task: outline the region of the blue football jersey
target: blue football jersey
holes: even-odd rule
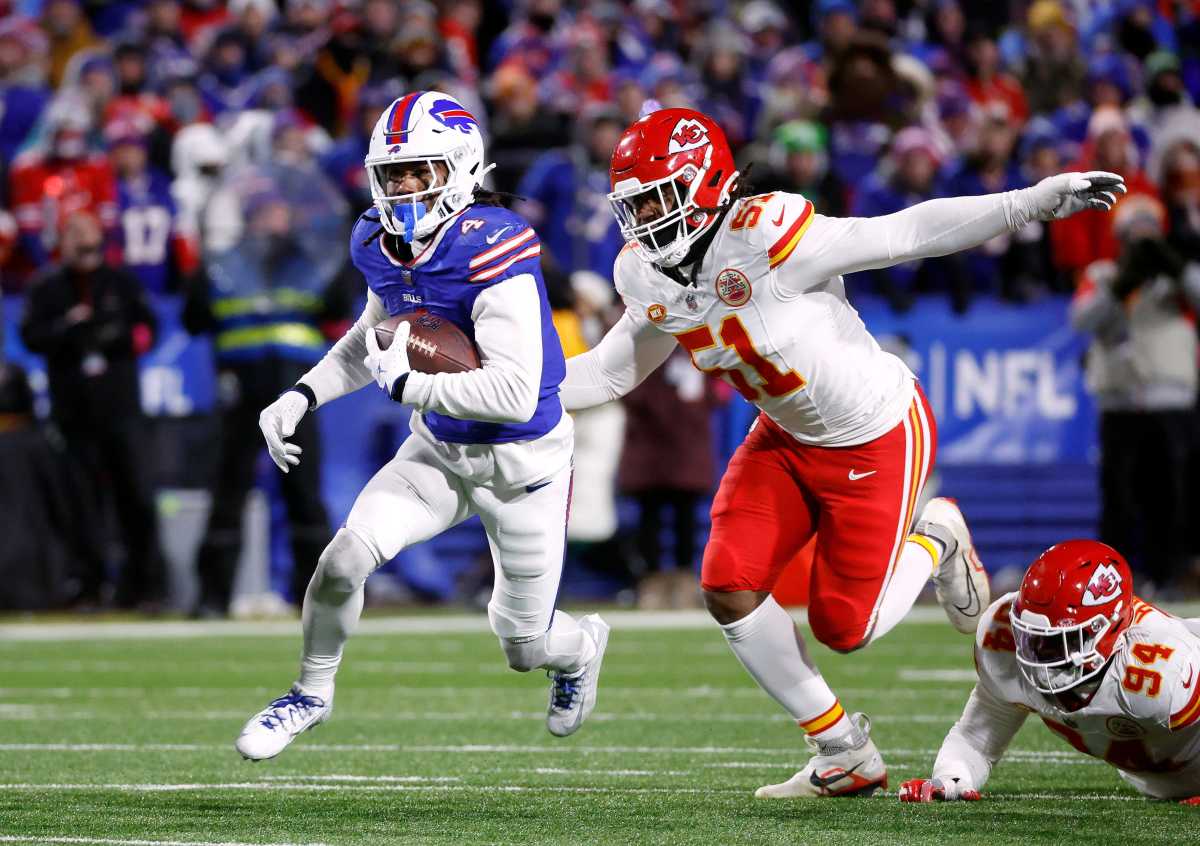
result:
[[[172,239],[175,233],[175,219],[176,209],[167,178],[158,171],[150,170],[139,180],[121,180],[118,184],[119,218],[125,264],[142,282],[147,291],[163,293],[167,290],[170,273]]]
[[[453,443],[490,444],[537,439],[556,427],[564,411],[557,393],[565,374],[565,360],[553,322],[539,263],[540,243],[530,224],[516,213],[501,207],[474,204],[445,223],[427,247],[405,264],[385,251],[382,237],[362,243],[379,229],[379,219],[372,211],[360,217],[351,234],[351,259],[391,315],[423,309],[449,320],[474,341],[475,336],[472,313],[476,298],[487,288],[524,273],[534,277],[539,293],[543,361],[538,404],[532,419],[522,423],[499,423],[458,419],[430,411],[422,416],[431,433],[440,440]]]

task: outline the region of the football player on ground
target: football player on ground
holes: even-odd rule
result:
[[[1125,781],[1145,796],[1200,804],[1200,620],[1177,619],[1134,596],[1130,567],[1115,549],[1093,540],[1073,540],[1049,548],[1028,569],[1017,592],[1000,597],[985,613],[976,636],[977,683],[960,717],[948,734],[937,757],[932,778],[907,780],[899,791],[900,801],[978,800],[992,769],[1031,712],[1078,751],[1111,763]]]
[[[545,668],[552,679],[546,727],[557,736],[573,734],[592,710],[609,628],[596,614],[577,620],[554,607],[561,574],[572,477],[573,428],[558,396],[565,361],[552,321],[539,265],[540,245],[531,226],[479,188],[486,172],[482,134],[474,117],[450,96],[432,91],[412,93],[396,100],[378,119],[365,162],[375,207],[360,218],[351,234],[351,256],[368,283],[368,302],[360,319],[313,369],[262,413],[259,420],[272,457],[284,473],[299,461],[300,447],[287,442],[305,413],[374,381],[394,400],[414,407],[411,435],[359,495],[345,523],[322,554],[303,602],[303,651],[298,682],[248,721],[235,744],[243,756],[257,760],[276,756],[297,734],[329,718],[343,645],[361,617],[366,577],[405,547],[429,539],[476,513],[482,518],[495,563],[495,586],[487,612],[511,668],[521,671]],[[410,370],[407,352],[408,322],[399,323],[390,347],[380,350],[373,328],[387,317],[419,308],[444,317],[476,341],[483,367],[463,373],[433,375]]]
[[[782,569],[816,532],[817,544],[810,594],[809,623],[819,641],[840,652],[854,651],[885,635],[903,618],[932,574],[938,598],[956,628],[970,634],[991,597],[962,514],[950,499],[935,499],[914,513],[936,452],[934,418],[914,376],[898,358],[881,350],[847,300],[841,274],[964,250],[1033,221],[1061,218],[1087,208],[1109,209],[1125,187],[1119,175],[1073,172],[1047,179],[1031,188],[995,195],[933,200],[892,215],[869,219],[824,217],[802,196],[778,192],[745,197],[724,133],[709,117],[690,109],[664,109],[647,114],[625,132],[612,155],[610,199],[627,243],[613,271],[627,311],[596,348],[569,361],[562,396],[568,411],[610,401],[627,393],[667,358],[677,342],[689,351],[696,368],[723,377],[762,413],[734,456],[716,494],[701,580],[707,604],[737,657],[755,679],[804,728],[815,754],[802,771],[785,783],[761,788],[756,795],[767,798],[867,794],[886,784],[886,768],[869,736],[869,720],[847,714],[809,656],[794,622],[769,593]]]

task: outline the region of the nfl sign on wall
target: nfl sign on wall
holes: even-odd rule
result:
[[[898,316],[876,299],[852,294],[853,278],[846,280],[851,299],[869,329],[885,347],[901,355],[918,376],[938,419],[938,465],[986,463],[1089,463],[1095,459],[1096,416],[1092,400],[1083,387],[1083,361],[1088,339],[1070,328],[1065,297],[1018,306],[989,299],[977,299],[965,315],[955,315],[943,300],[920,301],[911,311]]]

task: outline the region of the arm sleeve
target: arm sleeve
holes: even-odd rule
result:
[[[580,410],[620,398],[631,391],[670,356],[676,344],[674,337],[643,321],[639,323],[627,310],[618,321],[592,350],[567,360],[566,377],[561,387],[561,395],[564,406],[568,411]]]
[[[986,784],[992,767],[1003,755],[1011,741],[1026,719],[1027,712],[1021,708],[1003,701],[981,680],[972,691],[962,715],[949,732],[942,745],[934,765],[933,778],[944,780],[958,780],[960,789],[980,790]]]
[[[1017,190],[998,194],[929,200],[899,212],[877,217],[832,218],[814,213],[812,223],[798,237],[793,260],[787,261],[790,250],[780,259],[780,254],[786,245],[779,245],[786,231],[775,241],[773,226],[764,227],[773,267],[778,267],[780,284],[787,291],[797,293],[816,282],[847,273],[887,267],[918,259],[942,256],[979,245],[998,235],[1017,229],[1033,217],[1033,212]],[[789,273],[792,268],[803,269],[803,273]]]
[[[366,352],[365,338],[366,332],[388,317],[387,310],[377,295],[368,289],[366,305],[360,317],[313,368],[298,380],[312,390],[318,407],[328,402],[355,391],[372,381],[372,377],[363,363]]]
[[[429,374],[411,371],[403,390],[403,401],[422,411],[433,411],[457,418],[487,422],[518,423],[530,420],[537,409],[543,361],[543,332],[540,300],[536,281],[530,273],[523,273],[506,279],[483,290],[475,299],[471,314],[475,332],[475,341],[481,355],[482,367],[468,372]]]

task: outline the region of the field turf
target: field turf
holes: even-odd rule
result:
[[[842,657],[816,647],[817,658],[848,710],[866,710],[890,768],[891,791],[867,800],[768,802],[751,798],[756,786],[788,778],[808,757],[800,733],[747,677],[712,624],[655,631],[642,618],[616,617],[596,714],[575,737],[559,741],[544,730],[545,678],[508,671],[494,638],[476,621],[439,617],[427,622],[459,631],[420,634],[368,625],[350,644],[339,680],[334,717],[269,763],[241,761],[231,744],[244,720],[294,679],[299,637],[277,633],[164,637],[161,633],[110,640],[84,630],[84,639],[25,642],[0,632],[0,843],[445,844],[940,844],[1181,843],[1200,841],[1200,810],[1145,801],[1124,786],[1112,769],[1077,754],[1038,723],[1027,724],[979,803],[901,807],[894,792],[901,780],[925,773],[972,685],[970,642],[943,622],[906,624],[864,652]]]

